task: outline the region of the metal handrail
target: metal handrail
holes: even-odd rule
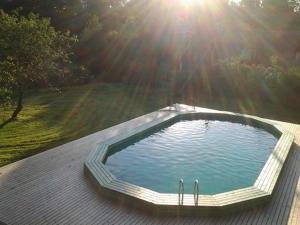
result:
[[[196,204],[198,204],[199,190],[199,183],[198,179],[195,179],[194,186],[194,200]]]
[[[184,182],[182,178],[179,180],[179,187],[178,194],[179,204],[183,204],[184,190]]]
[[[178,111],[177,104],[176,102],[175,104],[173,104],[175,111]]]

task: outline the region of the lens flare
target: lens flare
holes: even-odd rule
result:
[[[204,0],[179,0],[181,5],[183,5],[185,7],[191,7],[197,5],[202,4]]]
[[[181,4],[186,6],[190,6],[193,2],[193,0],[180,0]]]

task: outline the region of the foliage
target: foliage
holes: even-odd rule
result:
[[[181,55],[187,55],[202,66],[211,67],[214,62],[240,54],[241,49],[250,48],[253,55],[250,61],[255,64],[266,64],[265,59],[279,52],[284,56],[291,53],[297,47],[300,34],[294,31],[299,30],[300,20],[300,13],[296,13],[299,0],[243,0],[238,4],[228,5],[226,0],[205,1],[202,7],[195,5],[186,11],[178,1],[144,0],[54,0],[50,1],[34,0],[3,0],[0,4],[0,8],[10,11],[18,7],[23,7],[22,14],[27,15],[30,11],[51,18],[51,24],[58,30],[69,30],[80,37],[80,42],[75,51],[75,59],[78,64],[82,64],[91,72],[92,76],[103,81],[127,81],[141,79],[151,80],[151,76],[156,77],[162,70],[160,60],[169,71],[173,71],[181,59]],[[194,62],[188,65],[190,71],[200,70]],[[151,66],[144,63],[151,62]],[[209,72],[214,68],[208,68]]]
[[[222,71],[225,75],[229,85],[227,88],[229,88],[237,94],[249,95],[251,98],[255,98],[255,96],[260,99],[262,98],[265,99],[272,100],[272,98],[279,96],[291,97],[293,94],[296,98],[300,90],[300,66],[287,66],[284,61],[277,56],[271,56],[270,61],[270,65],[266,66],[263,65],[249,64],[243,62],[237,57],[222,61],[220,64]]]
[[[294,12],[300,12],[300,1],[298,0],[289,0],[289,3],[294,10]]]
[[[1,93],[4,94],[1,100],[8,100],[14,94],[18,94],[18,100],[17,109],[21,111],[22,105],[22,98],[25,90],[38,84],[49,85],[49,81],[55,77],[61,75],[65,65],[70,63],[69,58],[71,54],[72,45],[76,42],[76,38],[67,33],[56,32],[54,28],[50,26],[50,21],[47,19],[40,19],[36,14],[29,14],[28,17],[19,17],[18,13],[9,15],[0,10],[0,50],[1,48],[0,61]],[[17,117],[14,113],[13,118]]]
[[[101,31],[103,28],[102,24],[99,21],[99,20],[98,16],[94,15],[91,15],[84,28],[81,35],[80,40],[84,42],[90,40],[96,33],[101,32]]]
[[[0,61],[0,71],[1,69],[0,75],[1,73],[0,80],[0,101],[2,104],[3,105],[9,105],[11,102],[12,104],[13,91],[11,87],[13,87],[15,82],[15,78],[13,75],[15,72],[10,73],[9,71],[14,71],[15,69],[13,62],[11,62],[11,60],[8,56],[7,60],[3,61]]]
[[[51,18],[51,25],[60,30],[64,31],[71,30],[75,32],[81,30],[83,27],[85,19],[85,13],[82,4],[81,0],[53,0],[49,1],[37,0],[2,0],[0,3],[0,8],[1,8],[8,12],[14,11],[15,9],[19,8],[23,9],[20,12],[21,15],[26,16],[31,12],[39,15],[43,17]]]

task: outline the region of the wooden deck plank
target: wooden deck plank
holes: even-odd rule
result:
[[[292,153],[287,162],[271,202],[264,207],[237,213],[221,217],[186,217],[171,216],[159,217],[144,213],[136,209],[131,209],[119,202],[115,202],[103,196],[86,177],[83,172],[83,164],[88,154],[99,142],[109,138],[120,132],[125,132],[144,122],[160,116],[167,112],[153,112],[149,118],[145,116],[138,118],[112,128],[91,135],[56,148],[4,167],[0,168],[0,220],[8,224],[106,224],[199,224],[203,225],[218,224],[222,225],[263,224],[266,220],[268,224],[295,225],[300,225],[300,182],[299,178],[300,168],[300,126],[277,122],[295,132],[295,144],[292,149]],[[209,110],[199,108],[197,110]]]
[[[296,188],[297,183],[297,179],[295,179],[300,172],[300,167],[298,168],[296,168],[291,175],[293,179],[289,179],[289,187],[287,187],[287,190]],[[286,212],[286,208],[280,210],[279,208],[277,209],[280,211],[278,217],[279,223],[286,223],[286,222],[288,219],[289,212]],[[286,190],[285,196],[283,197],[284,203],[282,204],[286,205],[290,202],[292,202],[293,198],[293,197],[292,193],[288,193]],[[300,155],[295,155],[295,160],[299,162],[300,160]]]
[[[291,207],[291,211],[289,215],[288,222],[289,225],[298,225],[300,220],[300,179],[298,179],[298,181],[295,194],[293,197],[294,197],[293,202]],[[299,149],[300,143],[300,129],[297,129],[295,132],[295,142]],[[298,159],[298,164],[300,164],[300,159]]]

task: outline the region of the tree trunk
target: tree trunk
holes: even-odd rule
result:
[[[20,85],[18,88],[18,97],[17,106],[13,113],[11,117],[11,121],[12,120],[16,119],[17,116],[21,111],[23,107],[23,94],[24,94],[22,89]]]

